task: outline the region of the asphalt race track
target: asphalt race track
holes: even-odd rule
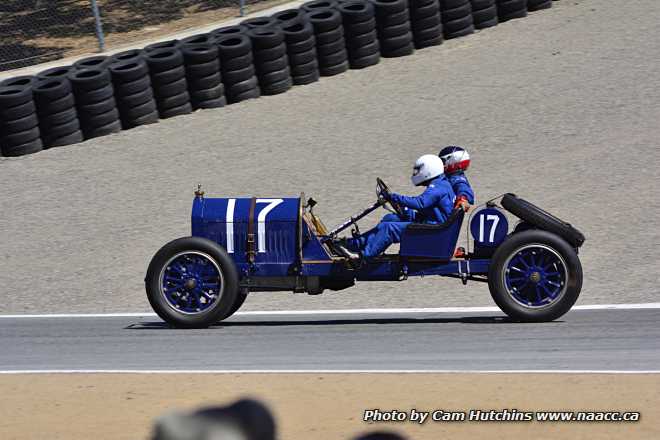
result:
[[[415,193],[408,180],[414,159],[449,143],[469,146],[473,161],[469,174],[480,203],[505,192],[515,192],[580,228],[588,238],[580,254],[584,270],[584,288],[578,304],[644,303],[660,301],[657,273],[660,266],[660,186],[657,181],[660,164],[660,44],[658,22],[660,3],[656,0],[605,1],[576,0],[555,2],[554,7],[406,57],[383,60],[379,65],[360,71],[351,71],[283,94],[172,119],[68,147],[57,148],[21,158],[0,158],[0,313],[77,313],[149,311],[142,282],[152,255],[169,240],[189,234],[191,201],[196,183],[202,182],[209,195],[240,196],[294,196],[303,191],[320,201],[316,211],[332,226],[374,202],[376,177],[381,176],[396,192]],[[340,309],[344,308],[474,306],[493,305],[486,285],[428,278],[400,283],[363,283],[347,291],[319,295],[263,294],[248,298],[245,310]],[[154,330],[121,334],[161,334]],[[439,326],[433,325],[427,332],[435,334]],[[348,333],[361,326],[345,326]]]
[[[19,370],[280,370],[294,371],[309,370],[495,370],[499,371],[542,370],[603,370],[642,371],[657,370],[660,363],[660,309],[638,309],[634,310],[581,310],[570,312],[562,321],[540,324],[511,323],[499,313],[403,313],[398,315],[384,314],[280,315],[240,316],[207,330],[172,330],[156,317],[52,318],[0,318],[0,371]]]

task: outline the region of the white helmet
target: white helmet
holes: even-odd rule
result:
[[[444,174],[444,165],[440,157],[430,154],[421,156],[415,163],[411,180],[414,185],[417,186],[421,185],[430,180]]]

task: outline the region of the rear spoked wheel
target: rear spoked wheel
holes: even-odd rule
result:
[[[224,249],[215,242],[200,237],[187,237],[172,241],[159,250],[153,258],[148,269],[145,283],[148,299],[154,310],[163,320],[176,327],[187,328],[205,328],[229,316],[238,294],[238,275],[233,262]]]
[[[582,283],[582,271],[580,262],[576,252],[566,241],[554,234],[540,230],[528,230],[511,235],[497,250],[493,256],[489,270],[489,287],[494,301],[510,318],[521,321],[540,322],[555,320],[570,310],[578,298]]]

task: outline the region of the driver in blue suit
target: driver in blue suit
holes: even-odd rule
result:
[[[349,259],[358,261],[374,257],[384,252],[389,245],[400,242],[401,236],[406,227],[412,222],[433,224],[445,222],[453,210],[455,195],[451,185],[444,175],[444,165],[441,159],[435,155],[423,155],[416,161],[411,179],[414,186],[427,186],[422,195],[410,197],[394,193],[381,195],[389,198],[389,202],[402,208],[403,214],[387,214],[377,226],[358,237],[339,240],[337,245],[340,249]]]

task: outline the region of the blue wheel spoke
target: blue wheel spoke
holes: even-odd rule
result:
[[[547,296],[546,296],[547,298],[554,299],[556,296],[556,292],[550,291],[545,284],[541,284],[541,289],[545,292]]]

